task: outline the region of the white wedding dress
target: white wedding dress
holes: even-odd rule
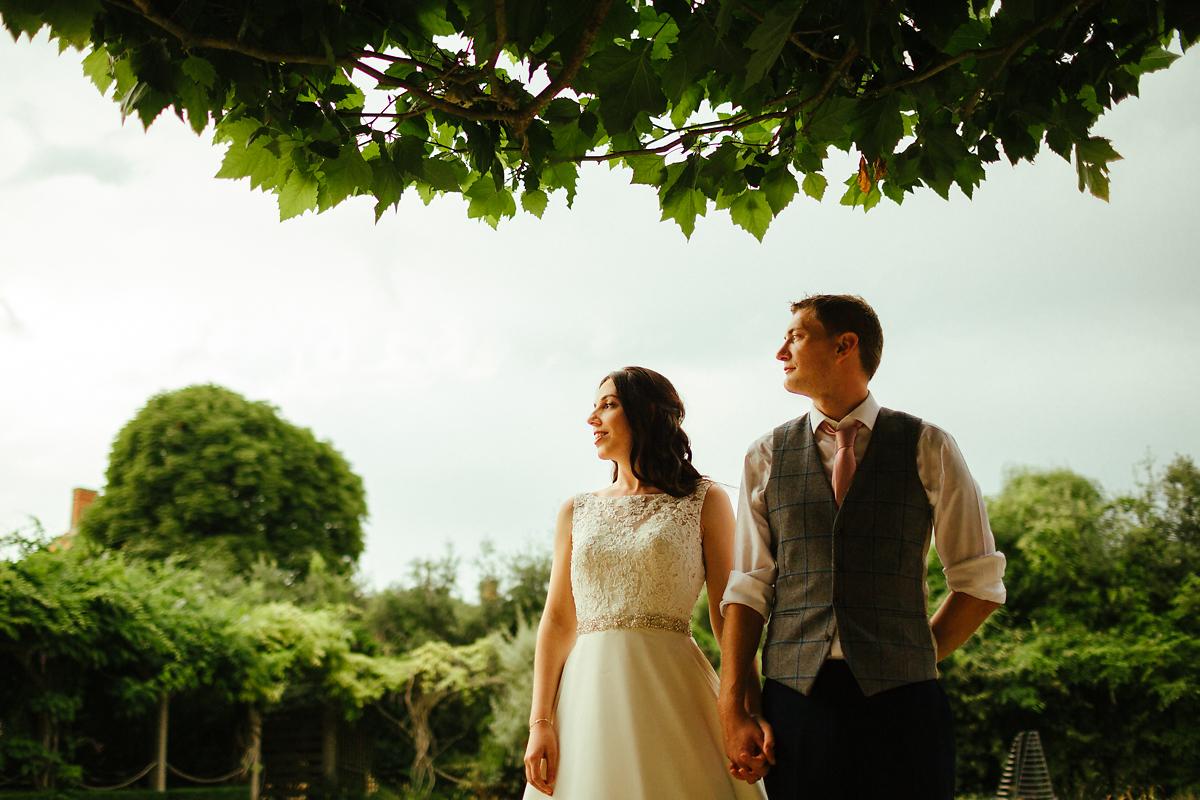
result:
[[[561,755],[553,798],[565,800],[764,800],[761,784],[751,786],[728,775],[716,702],[718,677],[690,635],[690,615],[705,577],[700,529],[700,513],[709,483],[705,480],[689,497],[677,498],[664,494],[607,497],[581,493],[573,501],[571,583],[578,621],[577,639],[562,672],[554,717]],[[528,785],[523,796],[527,800],[547,796]]]

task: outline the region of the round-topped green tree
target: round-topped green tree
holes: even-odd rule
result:
[[[362,482],[331,443],[317,440],[310,430],[288,423],[271,404],[250,401],[220,386],[200,385],[156,395],[121,429],[112,446],[104,493],[86,513],[81,524],[81,535],[106,547],[152,558],[177,557],[189,563],[221,561],[238,570],[264,557],[302,576],[316,553],[336,572],[351,572],[363,548],[362,522],[367,512]]]

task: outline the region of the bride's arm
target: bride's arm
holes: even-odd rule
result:
[[[538,629],[535,655],[529,741],[525,757],[527,779],[540,791],[550,795],[555,779],[558,762],[557,739],[552,722],[555,700],[564,663],[575,641],[577,620],[570,581],[571,538],[574,501],[568,499],[561,508],[557,518],[553,559],[546,603]]]
[[[713,484],[708,488],[701,511],[701,535],[705,567],[709,617],[712,629],[717,641],[721,641],[724,620],[720,612],[720,602],[723,597],[732,565],[732,554],[735,520],[731,504],[727,495],[720,486]]]
[[[702,538],[704,549],[710,623],[718,642],[722,642],[724,619],[720,612],[720,605],[732,566],[732,554],[735,520],[730,501],[723,490],[715,485],[708,490],[702,511],[701,522]],[[761,713],[761,695],[756,662],[752,659],[747,668],[747,677],[745,681],[745,707],[748,712],[756,716]]]

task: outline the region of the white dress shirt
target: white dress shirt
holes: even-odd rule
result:
[[[950,589],[997,603],[1005,603],[1006,591],[1002,580],[1006,563],[1004,555],[996,550],[981,491],[969,472],[955,441],[947,432],[923,421],[917,447],[917,470],[932,509],[934,541]],[[773,606],[777,566],[765,501],[765,492],[772,466],[773,432],[756,440],[747,451],[737,513],[733,567],[720,606],[722,615],[730,602],[748,606],[767,619]],[[826,474],[831,476],[836,447],[836,437],[820,432],[819,427],[826,419],[836,429],[858,422],[862,424],[855,441],[855,460],[861,464],[881,407],[870,393],[865,400],[839,422],[827,417],[813,406],[808,417]],[[843,658],[840,640],[835,631],[830,658]]]

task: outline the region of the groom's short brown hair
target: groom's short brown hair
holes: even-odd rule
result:
[[[811,309],[828,334],[834,336],[849,332],[855,333],[858,338],[858,348],[861,366],[869,379],[873,377],[880,363],[883,345],[883,334],[879,320],[873,308],[861,297],[854,295],[811,295],[791,304],[791,310],[794,314],[806,308]]]

